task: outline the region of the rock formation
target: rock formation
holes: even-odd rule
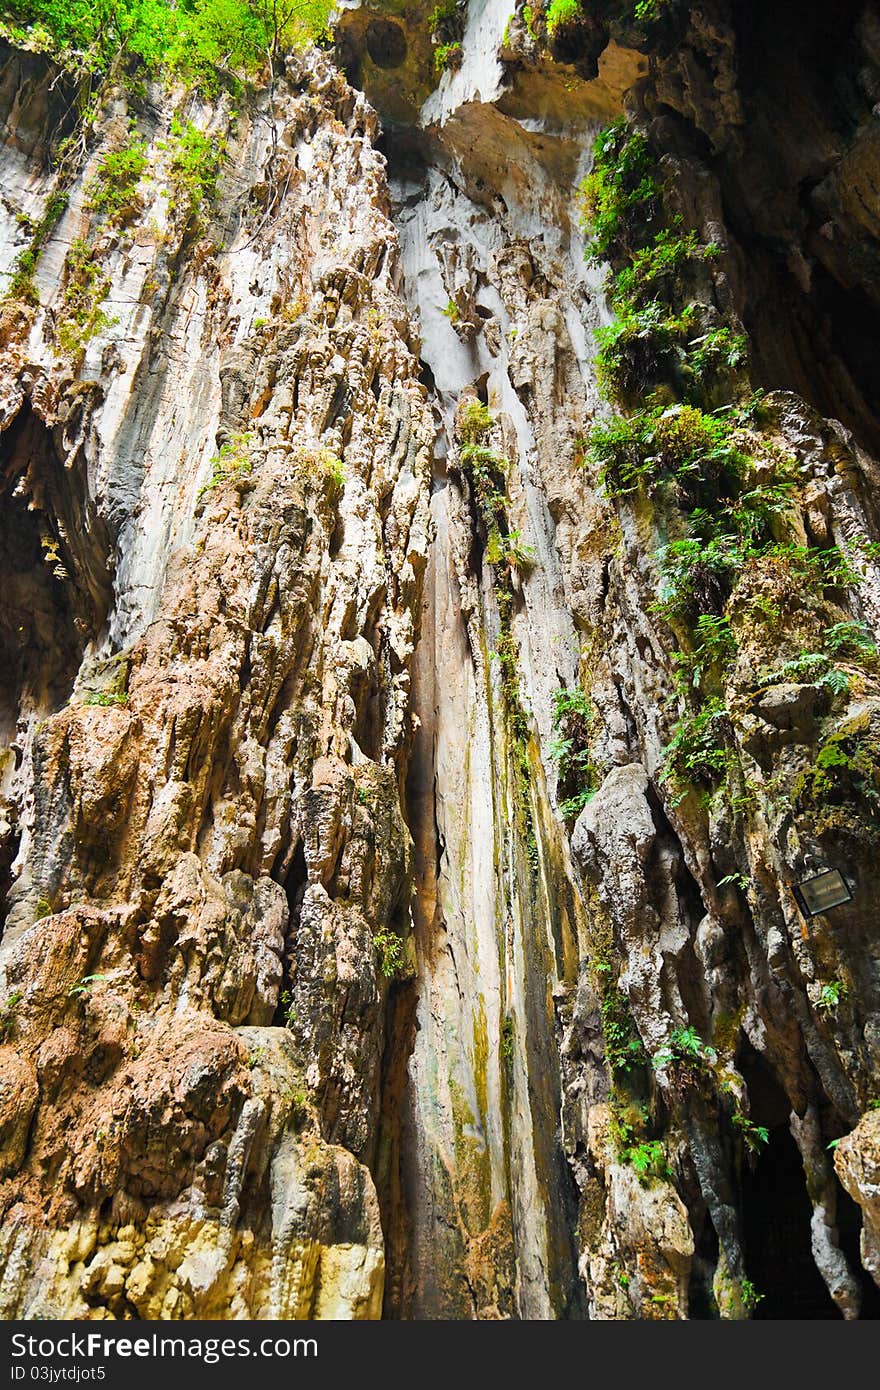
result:
[[[880,834],[880,433],[873,352],[878,306],[880,22],[873,4],[734,6],[730,1],[438,6],[345,9],[332,48],[293,52],[258,78],[205,91],[130,64],[108,75],[92,108],[60,61],[13,33],[0,54],[2,206],[0,333],[0,1312],[5,1318],[525,1318],[876,1317],[880,1308],[880,986],[874,861]],[[844,902],[810,917],[796,887],[829,868],[842,874]]]

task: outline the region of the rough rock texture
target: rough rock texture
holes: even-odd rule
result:
[[[827,6],[668,5],[656,27],[627,23],[610,3],[549,35],[540,10],[469,0],[458,61],[435,80],[426,6],[364,6],[343,15],[335,59],[312,52],[239,102],[113,87],[70,176],[68,203],[45,230],[30,290],[12,278],[54,191],[50,132],[69,133],[65,88],[45,58],[5,51],[1,82],[5,297],[0,308],[3,480],[0,492],[0,881],[5,1002],[0,1003],[0,1307],[4,1316],[553,1318],[876,1317],[880,987],[875,922],[880,686],[876,661],[843,655],[836,684],[797,660],[835,623],[880,635],[878,430],[866,337],[876,330],[878,30],[872,6],[853,2],[832,35]],[[785,457],[797,482],[785,521],[804,548],[839,546],[859,578],[812,595],[770,563],[743,566],[730,614],[737,647],[722,675],[726,786],[676,788],[665,753],[681,713],[679,635],[656,607],[674,511],[639,491],[613,499],[585,458],[588,427],[605,413],[593,362],[596,330],[609,321],[605,267],[585,262],[577,195],[597,130],[623,113],[651,139],[671,212],[717,252],[694,272],[691,291],[707,321],[742,325],[752,338],[751,385],[770,392],[742,438],[766,468]],[[174,114],[226,142],[218,187],[198,209],[176,175]],[[147,170],[117,219],[95,208],[94,183],[134,117],[148,151]],[[845,870],[853,898],[825,915],[803,918],[792,889],[820,860]],[[591,800],[565,767],[576,741],[593,779]],[[589,714],[559,716],[560,694],[589,700]]]
[[[38,541],[6,601],[3,671],[18,681],[4,770],[5,853],[12,870],[2,947],[10,1043],[3,1082],[4,1262],[0,1299],[5,1316],[379,1316],[385,1260],[373,1180],[386,987],[375,936],[408,934],[410,842],[398,798],[411,727],[409,681],[427,547],[427,489],[433,432],[395,287],[395,252],[371,110],[326,64],[313,57],[232,117],[225,102],[185,110],[228,142],[228,171],[201,226],[169,205],[170,127],[181,93],[140,106],[116,90],[37,271],[40,303],[4,341],[4,544],[21,547],[31,526]],[[39,62],[6,52],[3,87],[14,180],[5,181],[7,215],[34,210],[44,189],[22,131],[45,138],[51,107]],[[99,238],[113,319],[68,351],[53,332],[64,306],[64,251],[76,237]],[[90,180],[133,116],[151,155],[130,229],[100,229],[88,210]],[[14,634],[33,609],[39,616],[17,661]],[[68,623],[69,653],[49,620]]]

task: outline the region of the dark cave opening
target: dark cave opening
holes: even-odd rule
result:
[[[752,1121],[767,1127],[770,1139],[742,1164],[740,1188],[743,1238],[747,1276],[762,1297],[752,1316],[757,1320],[842,1320],[842,1314],[834,1302],[813,1258],[811,1239],[812,1205],[808,1194],[802,1156],[790,1128],[790,1101],[766,1061],[747,1043],[743,1044],[739,1064],[748,1087]],[[839,1242],[854,1275],[860,1280],[862,1291],[861,1319],[880,1316],[880,1292],[862,1267],[859,1255],[860,1211],[838,1183],[836,1193]]]
[[[0,837],[0,937],[6,925],[9,895],[14,881],[13,866],[20,845],[16,775],[24,758],[28,724],[60,708],[69,696],[88,640],[96,626],[72,575],[73,563],[67,541],[80,519],[73,500],[62,517],[51,503],[56,494],[70,496],[72,483],[58,457],[51,434],[27,406],[0,439],[0,723],[0,794],[11,797],[4,810],[8,828]]]
[[[878,80],[867,37],[860,35],[861,16],[868,11],[863,0],[844,0],[832,8],[818,0],[781,0],[774,4],[733,6],[739,80],[749,135],[744,151],[722,159],[718,172],[725,191],[725,212],[747,256],[749,288],[743,318],[753,343],[755,380],[766,389],[795,390],[821,413],[844,421],[870,450],[880,449],[880,422],[876,405],[880,380],[875,349],[879,303],[870,297],[880,259],[877,243],[859,216],[838,205],[837,194],[825,184],[869,120]]]
[[[748,1277],[762,1297],[752,1316],[757,1320],[799,1319],[804,1321],[842,1318],[814,1262],[811,1247],[811,1226],[812,1208],[806,1188],[801,1155],[786,1122],[770,1129],[769,1141],[756,1156],[753,1167],[746,1162],[742,1174],[743,1233]]]
[[[18,853],[21,840],[20,832],[13,828],[0,841],[0,942],[2,940],[7,918],[8,895],[14,881],[12,866]]]
[[[284,890],[288,907],[288,920],[282,966],[282,976],[277,1007],[272,1020],[272,1027],[288,1027],[288,1018],[291,1001],[290,996],[296,937],[304,896],[308,881],[308,872],[303,842],[300,838],[290,859],[286,872],[282,869],[283,877],[277,876]]]
[[[0,611],[0,742],[7,744],[14,739],[23,698],[27,695],[33,704],[58,706],[67,696],[82,658],[84,639],[78,629],[57,532],[44,514],[28,507],[28,498],[17,485],[21,472],[22,453],[28,467],[39,444],[30,430],[28,438],[11,438],[0,457],[0,591],[4,595]]]

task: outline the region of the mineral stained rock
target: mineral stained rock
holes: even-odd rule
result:
[[[19,37],[0,49],[0,924],[0,1316],[7,1318],[856,1318],[880,1314],[880,952],[877,923],[880,768],[880,432],[873,353],[880,283],[876,113],[880,92],[880,27],[872,4],[763,6],[597,3],[556,22],[540,8],[476,0],[434,20],[423,3],[345,9],[329,49],[289,53],[267,74],[210,96],[154,74],[111,75],[85,129],[70,73]],[[809,918],[795,889],[828,867],[843,874],[845,902]],[[135,148],[138,175],[107,194],[111,156]],[[201,152],[203,183],[186,179],[183,149]],[[601,254],[587,240],[611,207]]]

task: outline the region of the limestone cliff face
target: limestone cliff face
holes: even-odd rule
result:
[[[0,1309],[4,1316],[542,1318],[877,1316],[880,1003],[875,897],[880,728],[877,420],[866,342],[876,321],[878,24],[872,5],[853,4],[845,37],[834,38],[819,7],[781,5],[760,22],[723,3],[669,4],[646,26],[603,4],[549,33],[541,13],[474,0],[437,37],[461,50],[437,83],[426,6],[347,10],[333,57],[312,51],[234,102],[118,80],[87,131],[69,114],[72,92],[46,58],[5,49],[1,80],[5,298],[0,306],[2,445],[0,670],[2,941]],[[612,313],[605,265],[586,261],[577,192],[599,130],[623,116],[654,154],[658,206],[707,253],[680,273],[695,341],[749,343],[736,400],[761,387],[733,442],[771,496],[768,540],[723,581],[704,564],[701,595],[723,657],[714,666],[671,606],[669,547],[699,527],[696,482],[613,488],[590,450],[591,426],[610,415],[593,358]],[[792,889],[824,863],[845,873],[852,900],[807,920]],[[139,176],[108,198],[108,158],[137,140]],[[767,52],[783,55],[771,92]]]
[[[4,847],[11,883],[5,907],[4,1211],[2,1305],[5,1315],[377,1317],[383,1300],[383,1242],[373,1178],[386,993],[381,950],[405,956],[410,919],[410,842],[399,798],[411,728],[410,672],[427,551],[427,501],[433,431],[396,286],[397,253],[371,111],[326,62],[315,57],[237,112],[158,92],[134,109],[123,88],[113,92],[36,275],[40,307],[9,305],[4,347]],[[40,211],[45,193],[37,152],[53,121],[51,70],[7,51],[3,84],[9,153],[8,215]],[[197,226],[175,193],[172,159],[182,119],[226,142],[226,161],[214,205]],[[90,180],[135,119],[150,170],[121,226],[88,211]],[[99,329],[65,350],[57,333],[70,297],[72,247],[87,243],[107,280]],[[9,262],[25,237],[12,231],[3,242]]]

